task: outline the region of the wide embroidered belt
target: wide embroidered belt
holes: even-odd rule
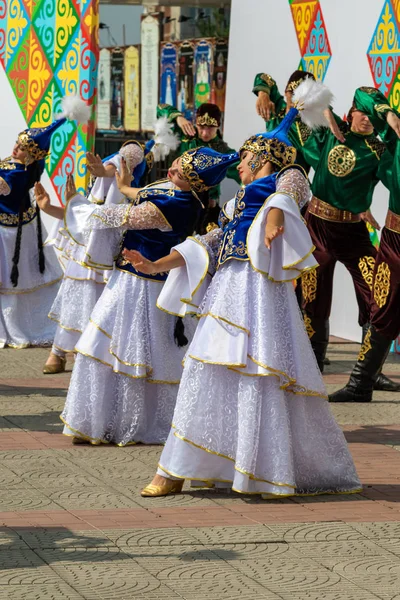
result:
[[[334,222],[353,223],[360,222],[361,218],[359,214],[355,214],[348,211],[342,210],[335,207],[313,196],[309,204],[308,211],[312,214],[322,219]]]
[[[398,215],[389,210],[388,211],[386,218],[385,227],[388,229],[397,233],[400,233],[400,215]]]

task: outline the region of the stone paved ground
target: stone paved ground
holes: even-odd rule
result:
[[[69,374],[45,377],[40,371],[48,351],[40,350],[0,350],[0,600],[130,600],[136,598],[144,600],[237,600],[274,600],[400,600],[400,394],[377,393],[371,405],[333,405],[334,413],[345,431],[364,486],[363,492],[353,496],[331,496],[270,501],[224,493],[184,490],[183,494],[161,499],[141,499],[139,491],[152,477],[160,450],[159,446],[113,447],[71,446],[70,439],[62,436],[59,415],[64,403]],[[336,342],[329,347],[332,366],[327,368],[326,381],[330,391],[342,386],[354,360],[358,346]],[[400,378],[400,357],[390,358],[385,373]]]

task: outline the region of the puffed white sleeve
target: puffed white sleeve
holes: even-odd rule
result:
[[[129,205],[127,206],[117,205],[98,207],[92,212],[91,223],[92,229],[121,229],[125,230],[130,229],[158,229],[165,232],[173,230],[172,228],[161,210],[155,204],[150,201],[146,201],[136,206]]]
[[[97,177],[95,181],[88,197],[89,202],[100,205],[107,204],[116,204],[125,203],[125,196],[119,190],[117,184],[115,175],[112,177]],[[121,155],[117,154],[111,158],[105,163],[105,166],[111,164],[118,170],[120,169],[121,159]]]
[[[247,236],[247,246],[249,259],[253,268],[262,273],[275,282],[284,282],[296,280],[301,274],[319,266],[312,254],[315,249],[305,223],[300,213],[300,208],[309,199],[310,191],[308,182],[300,170],[293,168],[284,171],[277,181],[276,192],[268,197],[252,223]],[[267,215],[272,208],[278,208],[284,212],[284,233],[273,241],[269,250],[265,245],[264,239]]]
[[[215,270],[221,240],[223,233],[221,229],[217,228],[202,236],[189,237],[182,243],[171,249],[179,252],[185,261],[185,265],[171,270],[158,298],[157,305],[160,309],[172,314],[182,317],[191,312],[196,312],[205,294]]]
[[[90,266],[110,268],[119,252],[122,238],[126,230],[131,229],[141,230],[146,229],[159,229],[163,231],[171,231],[171,227],[161,211],[152,202],[144,202],[137,206],[127,205],[119,205],[97,206],[92,213],[90,221],[90,231],[86,249],[87,261]]]

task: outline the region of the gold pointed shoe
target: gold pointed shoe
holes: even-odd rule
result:
[[[78,436],[74,436],[73,438],[72,436],[72,444],[74,445],[87,444],[91,443],[89,441],[83,438]]]
[[[160,497],[181,492],[183,486],[184,480],[169,480],[167,484],[159,485],[150,484],[144,488],[141,492],[141,497]]]
[[[66,363],[66,359],[61,359],[60,357],[60,363],[56,364],[45,365],[43,369],[43,374],[56,374],[60,373],[65,372]]]

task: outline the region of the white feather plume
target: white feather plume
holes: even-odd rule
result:
[[[293,95],[293,100],[294,106],[298,109],[302,121],[311,128],[316,128],[320,126],[327,126],[327,122],[323,113],[332,103],[333,99],[333,95],[329,88],[319,81],[314,81],[311,77],[307,77],[296,89]]]
[[[165,159],[172,150],[177,150],[180,144],[179,137],[173,133],[173,125],[169,123],[167,117],[161,117],[155,122],[154,127],[155,133],[153,137],[155,144],[152,150],[154,156],[154,160],[157,161]]]
[[[77,95],[70,95],[63,97],[61,104],[62,108],[62,113],[56,116],[57,119],[66,118],[72,121],[76,121],[79,123],[85,123],[89,121],[91,114],[91,107],[86,104],[86,102]]]

